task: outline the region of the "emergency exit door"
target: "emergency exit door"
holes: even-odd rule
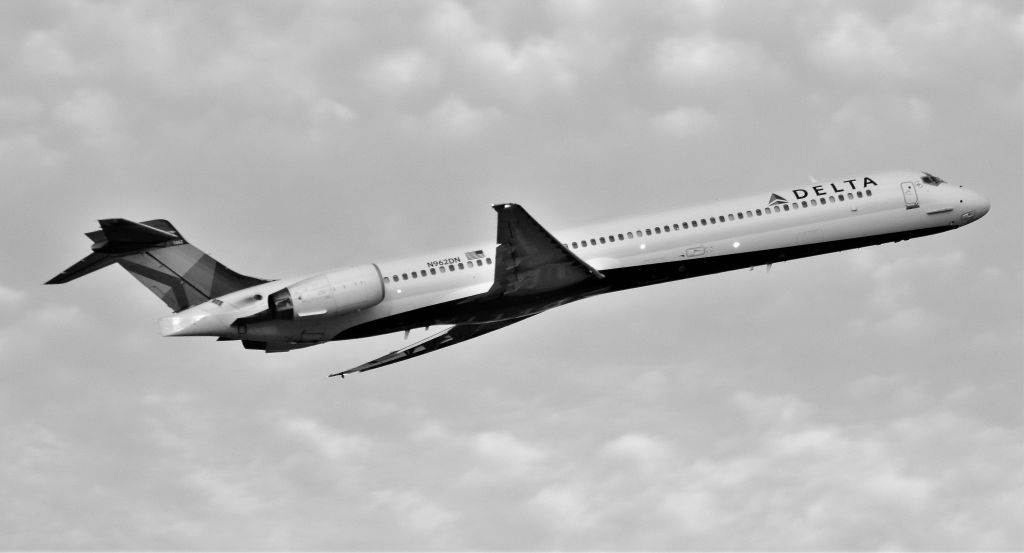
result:
[[[901,185],[905,203],[907,209],[911,209],[919,207],[919,201],[915,186],[913,182],[903,182]]]

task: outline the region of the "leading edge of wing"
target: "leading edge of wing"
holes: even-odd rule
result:
[[[343,377],[348,374],[363,372],[381,367],[428,353],[483,335],[528,318],[532,315],[522,317],[493,322],[476,324],[463,324],[457,325],[405,348],[395,351],[351,369],[328,375]]]
[[[586,280],[604,278],[603,274],[579,258],[552,235],[518,204],[506,203],[492,206],[498,214],[495,280],[491,293],[512,296],[532,295],[550,292],[565,288]]]

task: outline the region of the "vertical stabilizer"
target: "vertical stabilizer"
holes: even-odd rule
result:
[[[236,273],[186,241],[167,220],[153,220],[139,223],[123,219],[106,219],[99,221],[101,229],[86,234],[93,242],[93,252],[45,284],[61,284],[78,278],[116,262],[127,270],[173,310],[179,311],[221,295],[262,283],[267,281]]]

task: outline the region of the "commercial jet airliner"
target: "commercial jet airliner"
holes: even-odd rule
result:
[[[550,232],[517,203],[493,204],[497,215],[496,240],[399,259],[364,264],[272,281],[238,274],[193,246],[166,219],[135,222],[124,219],[100,219],[100,230],[85,234],[93,240],[92,253],[46,283],[63,284],[114,263],[121,265],[175,311],[158,322],[163,336],[211,336],[265,352],[282,352],[334,341],[433,327],[453,325],[434,336],[332,376],[370,370],[431,352],[494,331],[564,304],[605,293],[851,249],[931,235],[967,225],[988,213],[990,203],[976,192],[921,171],[868,174],[768,192],[744,198]]]

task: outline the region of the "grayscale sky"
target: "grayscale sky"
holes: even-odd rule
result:
[[[598,1],[474,2],[0,2],[0,539],[0,549],[717,550],[1024,549],[1024,441],[1022,357],[1024,19],[1021,3],[948,0],[849,2]],[[442,352],[343,380],[325,378],[405,344],[397,335],[269,355],[205,338],[161,338],[155,321],[168,309],[117,266],[60,287],[40,284],[85,255],[98,218],[168,218],[196,245],[246,275],[279,277],[492,239],[495,202],[516,201],[550,229],[802,185],[823,178],[902,168],[926,170],[988,196],[992,213],[976,224],[938,236],[589,299]]]

